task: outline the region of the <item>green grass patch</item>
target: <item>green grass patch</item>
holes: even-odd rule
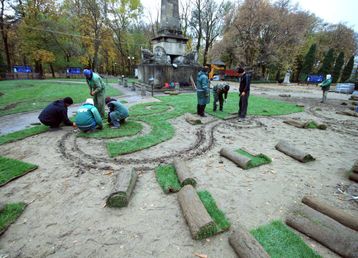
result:
[[[249,168],[257,167],[262,165],[271,163],[272,161],[269,157],[263,154],[253,155],[246,151],[242,149],[239,149],[235,151],[237,152],[237,153],[246,157],[250,158],[250,162],[248,164],[246,169],[251,169]]]
[[[8,158],[1,156],[0,157],[0,186],[2,186],[15,179],[24,175],[29,172],[34,170],[38,168],[38,166],[13,159]]]
[[[38,125],[40,126],[36,126],[22,130],[4,135],[0,136],[0,145],[21,140],[28,137],[39,134],[45,132],[49,130],[49,127],[42,125]]]
[[[119,129],[114,129],[110,128],[108,124],[105,124],[103,129],[102,130],[98,130],[94,132],[90,133],[85,133],[83,132],[79,133],[80,138],[81,137],[90,138],[107,139],[112,138],[116,138],[135,135],[140,132],[143,128],[143,127],[140,123],[132,121],[127,121],[121,125]]]
[[[250,232],[256,238],[266,251],[272,258],[294,257],[297,258],[315,258],[322,257],[313,250],[297,235],[285,225],[280,221],[274,221],[267,225],[262,226]]]
[[[181,189],[181,186],[176,173],[175,169],[173,165],[161,165],[156,168],[155,172],[156,176],[156,179],[162,189],[166,194],[170,193],[177,192]]]
[[[45,107],[51,102],[68,96],[72,97],[75,103],[83,103],[89,96],[89,90],[83,78],[83,84],[75,83],[61,83],[50,80],[16,80],[2,81],[0,85],[0,90],[4,95],[0,99],[0,116],[22,112],[26,112],[30,111],[39,110]],[[111,86],[107,84],[106,90],[106,94],[110,96],[117,96],[121,94],[119,90],[115,89]]]
[[[187,113],[196,113],[197,98],[195,94],[181,94],[173,96],[166,96],[156,97],[162,102],[146,103],[140,104],[133,106],[129,109],[130,117],[148,124],[152,130],[146,135],[125,141],[119,142],[111,142],[107,143],[107,149],[111,157],[136,152],[153,146],[170,139],[174,136],[175,130],[167,120],[172,119]],[[280,115],[303,111],[304,109],[293,104],[285,102],[267,99],[262,97],[250,96],[249,115]],[[230,117],[233,112],[237,112],[239,99],[237,93],[229,93],[228,102],[224,108],[224,112],[219,111],[215,112],[212,111],[212,103],[207,106],[208,113],[219,118],[225,118]]]
[[[208,191],[199,191],[198,194],[200,199],[204,205],[209,214],[215,223],[216,224],[216,228],[215,232],[212,233],[216,234],[225,231],[229,229],[231,225],[227,218],[226,218],[224,213],[218,208],[214,199]]]
[[[21,202],[22,203],[18,203],[6,204],[4,208],[0,213],[0,235],[5,232],[8,227],[13,223],[16,221],[16,220],[22,213],[26,207],[26,204]]]

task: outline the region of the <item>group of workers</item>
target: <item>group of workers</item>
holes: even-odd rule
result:
[[[200,116],[205,117],[205,109],[206,105],[210,103],[210,82],[208,78],[208,67],[204,67],[197,75],[197,97],[198,101],[197,108],[197,114]],[[246,73],[244,68],[240,67],[237,69],[240,79],[239,96],[240,94],[239,109],[238,114],[239,122],[243,121],[246,117],[248,104],[248,100],[250,93],[251,74]],[[226,103],[228,93],[230,88],[229,84],[218,84],[213,87],[213,94],[214,98],[213,105],[213,112],[217,111],[217,102],[219,102],[219,110],[223,112],[223,105],[225,101]]]
[[[68,107],[73,104],[73,99],[70,97],[55,101],[47,106],[38,117],[42,124],[46,125],[54,129],[59,128],[61,123],[69,126],[73,126],[84,132],[91,132],[97,129],[103,129],[103,121],[105,114],[105,105],[107,105],[109,110],[107,120],[111,128],[118,129],[129,115],[128,108],[123,105],[120,101],[110,97],[105,97],[105,85],[101,77],[88,68],[83,71],[89,90],[89,94],[94,98],[88,98],[78,110],[75,118],[75,122],[71,122],[67,115]],[[208,67],[204,67],[197,75],[197,96],[198,100],[197,109],[197,114],[201,116],[205,117],[205,109],[207,104],[210,103],[210,83],[208,77]],[[239,121],[243,121],[246,117],[250,87],[251,76],[241,67],[237,70],[241,79],[239,91],[240,93],[239,112],[238,110]],[[219,102],[219,110],[223,112],[223,106],[227,99],[228,92],[231,87],[227,84],[218,84],[213,87],[213,94],[214,98],[213,111],[217,111],[217,102]]]
[[[40,114],[38,118],[42,124],[46,125],[53,129],[58,129],[62,122],[64,125],[76,127],[83,132],[91,132],[97,129],[103,129],[103,121],[105,114],[105,105],[107,105],[109,110],[107,120],[111,128],[118,129],[125,121],[125,120],[129,115],[128,108],[123,105],[120,101],[110,97],[105,97],[105,85],[101,77],[96,73],[86,68],[83,73],[90,91],[89,94],[94,98],[88,98],[83,105],[79,107],[75,118],[75,122],[70,121],[67,114],[68,107],[73,104],[73,99],[70,97],[55,101],[47,106]]]

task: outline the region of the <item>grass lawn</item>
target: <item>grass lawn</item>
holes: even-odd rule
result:
[[[248,169],[266,164],[271,163],[272,161],[269,157],[263,154],[253,155],[246,151],[241,149],[239,149],[235,151],[241,155],[242,155],[251,159],[246,169]]]
[[[0,157],[0,186],[2,186],[13,180],[26,174],[27,173],[32,171],[38,168],[38,166],[13,159],[8,158],[1,156]]]
[[[296,258],[315,258],[322,257],[313,250],[297,235],[284,224],[280,221],[274,221],[267,225],[262,226],[256,229],[251,231],[251,233],[260,243],[269,255],[273,258],[295,257]]]
[[[83,79],[84,84],[64,83],[53,82],[52,80],[9,80],[0,82],[0,92],[2,93],[0,97],[0,116],[17,113],[43,109],[45,107],[51,102],[68,96],[72,97],[75,103],[80,103],[85,101],[89,97],[89,90],[84,80]],[[117,96],[121,94],[118,90],[110,86],[106,87],[106,94],[110,96]]]
[[[37,126],[36,126],[22,130],[4,135],[0,136],[0,145],[24,139],[25,138],[35,135],[45,132],[49,130],[49,127],[43,125],[39,125]]]
[[[3,210],[3,211],[0,212],[0,235],[5,232],[8,227],[13,223],[16,221],[16,220],[22,213],[26,207],[26,204],[24,203],[13,203],[11,204],[6,204]]]
[[[97,130],[96,132],[90,133],[85,133],[81,132],[79,135],[80,137],[91,138],[97,138],[101,139],[110,138],[115,138],[134,135],[140,132],[143,128],[143,127],[140,123],[132,121],[126,121],[126,123],[121,124],[120,129],[111,129],[108,124],[104,124],[104,126],[103,130]]]
[[[156,177],[157,182],[158,182],[162,189],[166,194],[171,193],[177,192],[181,189],[181,185],[178,179],[175,169],[173,165],[161,165],[157,167],[155,171]]]
[[[175,135],[175,130],[167,120],[177,117],[186,113],[196,113],[196,109],[197,99],[196,94],[179,94],[181,95],[157,97],[161,102],[139,104],[131,107],[129,111],[130,117],[148,124],[153,129],[146,135],[142,136],[122,142],[113,142],[107,143],[107,149],[111,157],[134,152],[151,147],[164,141],[171,139]],[[248,115],[264,115],[264,116],[288,114],[298,112],[302,112],[304,109],[293,104],[285,102],[267,99],[262,97],[250,96]],[[215,112],[212,111],[212,102],[207,106],[206,111],[210,114],[219,118],[225,118],[231,116],[232,113],[238,111],[238,94],[232,93],[228,95],[228,102],[224,107],[224,112],[219,111]]]

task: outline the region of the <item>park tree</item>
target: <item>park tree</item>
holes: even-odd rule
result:
[[[51,52],[43,49],[38,49],[32,52],[32,59],[35,60],[36,64],[38,67],[39,74],[40,78],[43,78],[43,64],[49,64],[51,68],[52,76],[55,77],[54,70],[52,65],[55,60],[55,56],[54,53]]]
[[[229,2],[222,2],[218,5],[215,0],[208,0],[203,10],[203,22],[202,26],[203,30],[202,31],[204,41],[203,62],[204,66],[207,62],[207,55],[209,50],[212,46],[214,41],[222,34],[224,23],[224,17],[226,12],[231,8],[232,4]]]
[[[304,59],[301,72],[300,73],[299,77],[299,81],[305,81],[307,76],[312,72],[313,67],[315,63],[315,58],[317,47],[317,45],[316,44],[312,44],[309,50],[305,56]]]
[[[347,81],[350,77],[354,66],[354,56],[351,56],[351,57],[345,66],[342,72],[341,81],[343,82]]]
[[[333,79],[333,83],[335,83],[339,80],[341,73],[342,68],[344,63],[344,53],[342,52],[340,52],[335,61],[335,63],[332,74]]]
[[[193,31],[192,36],[194,38],[197,40],[195,49],[198,54],[200,53],[201,43],[203,36],[203,21],[204,19],[203,14],[205,5],[205,1],[201,0],[194,0],[192,4],[193,8],[192,10],[191,19],[189,24],[192,31]]]
[[[318,72],[320,74],[327,75],[325,74],[330,74],[332,72],[332,68],[334,63],[334,51],[331,47],[331,49],[329,49],[324,58],[321,66]]]
[[[303,56],[302,54],[298,54],[295,58],[293,65],[293,82],[298,82],[299,80],[299,76],[302,70],[303,66]]]

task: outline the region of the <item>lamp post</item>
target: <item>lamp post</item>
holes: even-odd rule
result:
[[[132,73],[132,62],[134,62],[134,58],[136,57],[132,56],[128,56],[129,64],[129,74],[131,77]]]
[[[114,70],[113,73],[114,71],[114,76],[116,76],[116,67],[117,63],[115,61],[114,66]]]

